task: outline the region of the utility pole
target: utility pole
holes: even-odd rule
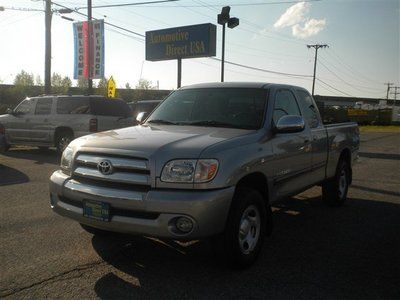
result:
[[[45,15],[45,74],[44,78],[45,82],[45,91],[44,89],[45,94],[50,94],[51,92],[51,23],[52,17],[51,4],[51,0],[46,0]]]
[[[399,86],[394,86],[396,87],[391,87],[396,91],[391,93],[393,96],[394,94],[394,99],[393,106],[396,106],[397,94],[400,94],[400,92],[397,92],[398,88],[399,90],[400,88]]]
[[[307,48],[314,48],[315,50],[314,70],[313,77],[312,94],[314,96],[315,83],[316,75],[316,69],[317,61],[318,49],[321,48],[325,48],[330,47],[326,44],[316,44],[312,45],[307,45]]]
[[[389,96],[389,92],[390,90],[392,84],[393,86],[393,83],[389,83],[389,82],[384,85],[387,85],[387,93],[386,98],[387,100]]]
[[[93,48],[92,41],[92,37],[93,33],[92,26],[92,2],[93,1],[89,0],[87,2],[88,9],[87,7],[88,13],[88,32],[87,36],[88,42],[87,40],[88,50],[88,62],[89,60],[88,69],[89,67],[88,76],[88,94],[91,95],[92,93],[93,88],[92,75],[92,63],[93,65],[92,59],[93,61],[92,52],[92,46]]]

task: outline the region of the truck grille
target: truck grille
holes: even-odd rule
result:
[[[150,172],[148,161],[145,159],[94,153],[78,153],[77,158],[76,156],[72,178],[81,183],[117,189],[132,190],[146,192],[150,189],[151,185]],[[102,169],[97,166],[102,162],[106,162],[107,166],[111,164],[111,169],[105,169],[106,172],[101,172]]]

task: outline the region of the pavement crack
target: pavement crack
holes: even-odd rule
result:
[[[70,279],[80,277],[85,271],[90,269],[96,266],[99,266],[107,264],[105,261],[102,260],[90,263],[81,265],[53,276],[31,284],[23,287],[21,287],[14,289],[4,289],[0,290],[0,298],[3,297],[10,296],[25,290],[30,289],[34,287],[39,286],[43,284],[51,283],[65,280],[65,278],[64,277],[75,272],[79,273],[77,274],[69,277],[66,279]]]

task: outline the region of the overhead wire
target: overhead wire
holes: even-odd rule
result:
[[[364,90],[363,90],[359,88],[355,85],[351,84],[344,80],[340,77],[333,71],[329,68],[319,59],[318,58],[318,62],[329,72],[342,82],[348,86],[354,89],[362,92],[366,92],[364,88],[368,89],[367,87],[363,87],[364,89]],[[372,92],[367,92],[370,93]],[[379,92],[381,92],[380,90]]]

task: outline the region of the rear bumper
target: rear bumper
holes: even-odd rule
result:
[[[210,236],[221,233],[224,229],[234,191],[234,187],[216,190],[151,190],[146,193],[119,190],[79,184],[60,171],[55,171],[50,178],[50,190],[51,206],[54,212],[82,223],[93,227],[110,231],[177,239],[195,239]],[[83,216],[83,200],[101,201],[109,204],[112,212],[110,222],[105,222],[87,218]],[[193,230],[187,234],[178,234],[173,228],[173,219],[181,216],[185,216],[191,219],[194,224]]]

